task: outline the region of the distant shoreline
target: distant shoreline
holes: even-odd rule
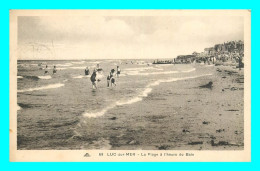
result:
[[[116,58],[118,59],[57,59],[59,60],[55,59],[57,60],[48,59],[44,60],[46,59],[17,59],[17,61],[82,61],[95,60],[99,60],[97,61],[102,60],[148,60],[161,59],[168,60],[166,59],[171,59],[171,60],[175,58],[132,58],[122,59]]]

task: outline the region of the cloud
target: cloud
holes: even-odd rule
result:
[[[54,54],[58,59],[85,58],[172,58],[182,54],[188,54],[194,51],[202,51],[206,47],[212,46],[217,43],[221,43],[231,40],[243,40],[243,19],[240,17],[229,17],[221,16],[215,17],[183,16],[177,16],[171,17],[167,16],[155,17],[151,16],[147,17],[90,17],[86,16],[76,17],[71,16],[69,17],[23,17],[19,18],[18,32],[19,52],[19,58],[28,58],[28,56],[36,56],[35,53],[37,53],[38,58],[53,58]],[[34,55],[32,55],[32,45],[34,45]]]
[[[29,18],[27,17],[29,21],[26,29],[30,31],[30,33],[20,33],[22,34],[26,34],[26,36],[19,37],[22,39],[41,41],[53,40],[58,41],[71,41],[71,42],[88,40],[95,41],[106,39],[113,39],[118,40],[126,38],[130,38],[134,33],[128,25],[123,21],[114,19],[107,21],[102,17],[47,17]]]

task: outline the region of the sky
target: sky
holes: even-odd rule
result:
[[[18,59],[50,60],[55,59],[147,59],[153,58],[158,59],[174,58],[180,55],[185,55],[190,54],[195,51],[202,52],[206,47],[210,47],[223,42],[237,40],[244,40],[244,25],[243,18],[238,16],[145,16],[112,16],[106,17],[96,16],[18,16]]]

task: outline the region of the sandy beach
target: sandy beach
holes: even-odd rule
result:
[[[243,70],[230,66],[199,65],[201,64],[151,66],[137,65],[122,65],[122,75],[117,80],[118,85],[114,88],[107,88],[105,81],[98,83],[98,89],[93,91],[88,77],[78,74],[85,63],[83,62],[70,68],[58,71],[58,75],[54,76],[27,76],[26,73],[32,73],[32,68],[28,71],[21,68],[21,74],[18,78],[18,85],[24,89],[18,91],[18,149],[100,149],[123,150],[191,150],[242,150],[244,146],[244,82]],[[110,60],[108,64],[105,63],[101,66],[110,66]],[[36,67],[34,75],[39,72]],[[28,83],[28,79],[33,80]]]
[[[100,134],[111,136],[106,138],[112,140],[110,143],[112,149],[129,149],[175,150],[179,149],[186,150],[192,149],[201,150],[224,150],[243,149],[244,131],[243,120],[244,116],[243,112],[243,71],[239,71],[228,66],[226,67],[221,66],[210,68],[214,75],[195,79],[191,79],[169,83],[164,83],[157,87],[144,101],[129,106],[117,108],[116,110],[107,113],[104,117],[101,123],[94,123],[91,119],[88,123],[101,125]],[[207,83],[210,81],[214,82],[212,89],[206,88],[200,88],[198,87]],[[120,114],[124,111],[129,111],[130,115],[122,118]],[[111,130],[103,131],[105,127],[110,127]],[[152,105],[154,100],[156,100],[156,105]]]
[[[199,78],[200,79],[191,79],[170,83],[166,83],[156,88],[146,100],[126,109],[118,109],[117,113],[123,110],[131,110],[131,115],[123,120],[117,115],[118,120],[110,121],[116,131],[106,133],[108,134],[114,134],[112,145],[112,149],[143,149],[144,146],[145,149],[174,150],[178,149],[187,150],[191,149],[202,150],[222,150],[243,149],[243,117],[244,119],[243,110],[243,71],[229,67],[218,66],[211,68],[213,75]],[[207,84],[210,80],[214,83],[212,89],[206,88],[199,88],[199,86]],[[128,129],[128,134],[121,134],[122,129]],[[110,116],[106,115],[108,120],[114,116],[111,112]],[[153,100],[157,101],[156,105],[151,105]],[[120,127],[121,123],[124,123],[124,128]]]

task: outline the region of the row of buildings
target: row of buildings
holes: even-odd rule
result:
[[[244,42],[240,40],[238,41],[233,41],[225,42],[222,44],[217,44],[212,47],[206,48],[205,48],[203,52],[199,53],[198,52],[194,52],[190,55],[182,55],[176,56],[178,57],[174,59],[174,63],[191,63],[195,61],[199,63],[208,61],[209,60],[215,62],[213,61],[221,60],[224,62],[228,60],[233,60],[238,61],[238,59],[244,56]]]

